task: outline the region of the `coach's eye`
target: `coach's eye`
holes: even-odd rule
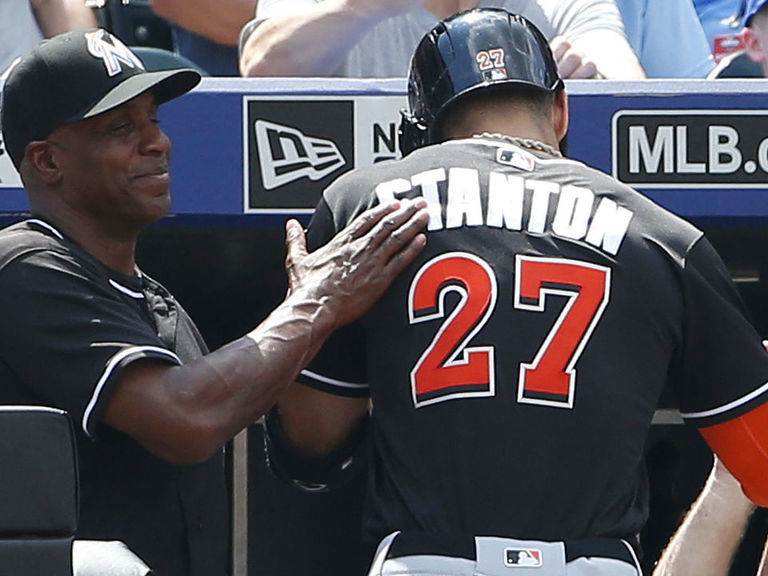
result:
[[[112,127],[111,130],[114,133],[121,133],[129,131],[131,127],[131,123],[127,122],[124,122],[117,124]]]

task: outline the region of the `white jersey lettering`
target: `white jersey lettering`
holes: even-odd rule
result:
[[[576,240],[581,240],[586,234],[594,202],[594,193],[589,189],[570,185],[566,185],[561,188],[555,216],[552,223],[552,229],[555,234]]]
[[[488,204],[486,220],[486,226],[499,228],[503,226],[510,230],[522,230],[523,200],[525,181],[521,176],[507,175],[497,172],[491,172],[489,176],[488,193]]]
[[[594,191],[588,188],[571,185],[563,185],[550,181],[525,178],[500,172],[490,172],[486,181],[482,181],[478,169],[455,167],[449,169],[439,168],[420,172],[408,178],[399,178],[379,183],[374,190],[379,202],[388,202],[416,192],[426,200],[429,219],[427,230],[431,232],[447,229],[482,226],[512,230],[524,230],[541,235],[548,230],[556,236],[576,241],[583,241],[611,255],[617,254],[633,216],[633,212],[616,204],[613,200],[602,198],[597,203]],[[484,201],[482,192],[484,187],[487,193]]]
[[[446,223],[446,228],[458,228],[465,224],[465,218],[467,226],[481,226],[483,223],[482,208],[481,204],[479,174],[477,170],[466,168],[450,168],[447,192]]]

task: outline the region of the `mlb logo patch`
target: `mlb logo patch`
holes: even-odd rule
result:
[[[504,562],[506,567],[521,568],[538,568],[543,566],[543,556],[541,550],[533,548],[506,548],[504,551]]]
[[[527,152],[514,148],[502,148],[497,151],[496,159],[497,163],[511,166],[521,170],[531,172],[535,167],[535,157]]]

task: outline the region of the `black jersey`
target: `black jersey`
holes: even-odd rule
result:
[[[610,177],[575,161],[533,153],[500,139],[468,139],[419,149],[401,161],[384,163],[344,176],[326,191],[309,227],[310,249],[325,242],[365,208],[387,199],[424,196],[430,215],[425,250],[360,322],[334,336],[300,378],[304,383],[337,394],[370,395],[373,403],[370,489],[367,501],[366,530],[375,540],[395,529],[468,533],[551,540],[597,536],[628,538],[638,533],[647,518],[648,496],[643,458],[645,440],[662,390],[669,383],[677,393],[684,419],[700,427],[733,418],[768,399],[768,358],[722,261],[698,229]]]
[[[123,541],[158,574],[172,576],[223,576],[227,566],[228,527],[223,455],[219,454],[202,464],[185,467],[174,466],[148,453],[132,439],[100,423],[120,370],[139,358],[151,358],[172,364],[187,363],[207,352],[206,345],[191,319],[164,287],[142,273],[130,277],[109,269],[45,221],[28,220],[0,231],[0,311],[3,321],[0,331],[0,403],[49,406],[67,410],[75,423],[79,468],[80,510],[77,538]]]

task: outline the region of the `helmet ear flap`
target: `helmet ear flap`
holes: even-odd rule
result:
[[[406,156],[416,149],[428,145],[429,130],[428,126],[422,119],[411,114],[406,109],[400,109],[401,119],[398,132],[399,145],[402,156]]]

